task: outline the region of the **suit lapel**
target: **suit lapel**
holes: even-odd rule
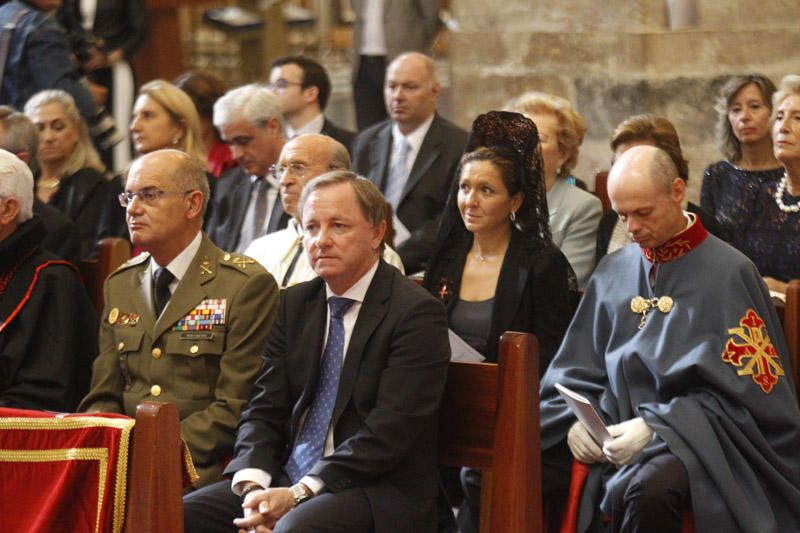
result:
[[[392,122],[387,122],[386,126],[378,133],[376,145],[378,149],[372,153],[377,153],[376,164],[371,166],[371,171],[374,175],[368,177],[372,182],[377,184],[380,190],[384,191],[388,177],[389,167],[391,158],[392,142]]]
[[[388,302],[390,295],[392,271],[388,265],[381,261],[364,299],[350,340],[340,378],[339,388],[331,422],[334,427],[350,399],[358,370],[364,355],[365,347],[372,334],[384,318],[388,310]]]
[[[427,172],[430,167],[441,154],[441,147],[443,141],[438,116],[436,116],[433,121],[424,139],[413,165],[406,183],[398,205],[402,204],[405,198]]]
[[[529,273],[529,261],[525,256],[524,244],[518,232],[514,229],[501,269],[497,284],[498,289],[496,294],[492,316],[493,316],[490,334],[498,337],[502,332],[497,330],[501,327],[505,329],[511,325],[515,316],[519,310],[520,300],[524,296],[523,292]],[[489,342],[496,340],[490,338]]]
[[[243,223],[249,204],[253,185],[251,177],[242,167],[241,171],[242,177],[240,177],[241,182],[236,188],[233,195],[233,200],[230,206],[229,205],[232,221],[229,230],[229,249],[226,251],[232,251],[237,248],[240,237]]]
[[[291,435],[296,435],[297,425],[302,414],[310,405],[315,395],[319,378],[323,345],[324,333],[327,326],[327,305],[325,287],[324,283],[319,279],[319,290],[314,292],[305,302],[302,316],[307,317],[299,331],[298,339],[304,339],[298,343],[302,361],[302,368],[307,379],[300,397],[294,406],[291,418],[292,422]],[[297,338],[288,340],[296,342]]]
[[[155,324],[153,338],[157,339],[169,328],[186,315],[199,303],[208,297],[203,285],[215,278],[218,267],[218,255],[215,248],[204,234],[200,247],[184,276],[178,284],[168,304]],[[209,262],[201,268],[201,264],[205,261]]]
[[[133,276],[132,282],[134,290],[130,292],[131,296],[131,304],[135,312],[140,315],[140,320],[146,332],[152,331],[155,322],[155,313],[152,294],[152,286],[151,279],[149,275],[149,261],[145,261],[138,269]],[[121,313],[127,310],[120,309]]]

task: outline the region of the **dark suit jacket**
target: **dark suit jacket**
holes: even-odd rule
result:
[[[619,217],[614,210],[610,209],[603,214],[601,219],[598,231],[595,264],[598,264],[602,258],[606,255],[612,234]],[[717,220],[705,209],[689,201],[687,208],[688,212],[696,214],[703,225],[709,233],[721,239],[724,239],[725,232]]]
[[[353,141],[356,135],[354,132],[341,128],[337,126],[325,118],[322,129],[320,133],[331,137],[345,146],[348,151],[352,153],[352,147]]]
[[[510,330],[534,333],[537,337],[540,348],[540,374],[543,374],[560,345],[573,313],[568,278],[571,267],[562,252],[554,246],[534,254],[527,249],[522,236],[518,231],[512,231],[512,238],[503,261],[499,276],[493,305],[490,330],[484,355],[489,362],[497,362],[499,339],[503,332]],[[449,317],[457,301],[466,257],[472,242],[468,240],[463,246],[459,246],[430,266],[430,270],[424,281],[424,286],[443,301]],[[442,299],[439,294],[443,279],[447,281],[448,292]]]
[[[411,233],[410,239],[395,248],[402,260],[407,272],[411,273],[423,270],[432,251],[440,215],[444,208],[450,185],[465,147],[467,139],[467,132],[437,115],[433,121],[411,170],[396,213],[399,219]],[[353,169],[369,179],[384,192],[391,159],[392,137],[392,120],[387,120],[365,130],[356,137],[353,146]]]
[[[241,167],[237,166],[224,174],[218,179],[212,199],[213,201],[210,218],[205,226],[206,233],[219,248],[228,251],[235,251],[239,243],[242,225],[245,217],[252,190],[253,184],[249,174]],[[271,217],[267,234],[286,227],[290,216],[284,212],[279,196],[273,208],[274,216],[267,214]]]
[[[309,474],[322,478],[327,489],[335,493],[353,487],[363,487],[368,497],[377,533],[431,531],[435,526],[435,500],[438,492],[436,459],[438,412],[447,372],[450,351],[444,309],[430,295],[391,266],[381,261],[363,302],[344,361],[337,398],[332,417],[335,452],[317,462]],[[285,476],[283,468],[299,429],[300,419],[311,403],[317,386],[327,320],[326,294],[324,281],[319,278],[282,290],[278,318],[269,337],[261,371],[238,428],[234,460],[227,466],[226,476],[244,468],[259,468],[268,472],[276,481]]]

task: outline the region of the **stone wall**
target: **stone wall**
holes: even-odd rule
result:
[[[587,122],[588,129],[575,174],[592,184],[596,172],[608,169],[611,155],[608,142],[615,125],[630,115],[646,112],[664,115],[676,125],[691,170],[690,197],[696,200],[704,167],[721,157],[712,137],[716,115],[713,109],[714,98],[728,74],[759,72],[771,77],[777,84],[786,73],[800,73],[800,0],[697,0],[698,27],[670,31],[665,0],[495,0],[452,0],[452,10],[462,29],[451,36],[450,47],[452,95],[455,120],[466,128],[480,112],[501,107],[507,100],[525,90],[542,90],[570,99]]]

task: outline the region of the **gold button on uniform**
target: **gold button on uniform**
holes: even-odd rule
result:
[[[223,260],[228,261],[231,259],[231,254],[227,253],[223,256]]]
[[[153,349],[151,353],[153,358],[155,358],[157,359],[161,357],[162,353],[161,349],[157,347]]]
[[[192,345],[190,348],[190,353],[194,354],[198,353],[199,349],[200,348],[196,345]]]
[[[150,390],[151,395],[154,396],[159,396],[161,393],[161,387],[158,385],[153,385]]]
[[[124,349],[125,345],[125,343],[123,342],[119,342],[118,346],[118,350],[121,351]]]

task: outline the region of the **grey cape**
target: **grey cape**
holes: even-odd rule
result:
[[[598,506],[617,523],[627,482],[645,459],[668,448],[688,469],[695,526],[698,532],[800,532],[800,416],[791,379],[789,355],[774,307],[755,266],[742,254],[715,237],[708,235],[698,221],[687,232],[703,237],[672,240],[684,249],[666,262],[658,262],[654,290],[646,280],[652,264],[635,243],[607,257],[598,265],[562,345],[541,384],[542,449],[546,449],[563,440],[575,419],[553,387],[558,382],[590,398],[609,425],[640,416],[654,429],[654,438],[637,457],[620,469],[604,464],[593,465],[583,493],[578,525],[581,532],[589,528]],[[631,311],[631,298],[670,296],[675,304],[669,312],[650,311],[643,328],[639,330],[641,315]]]

